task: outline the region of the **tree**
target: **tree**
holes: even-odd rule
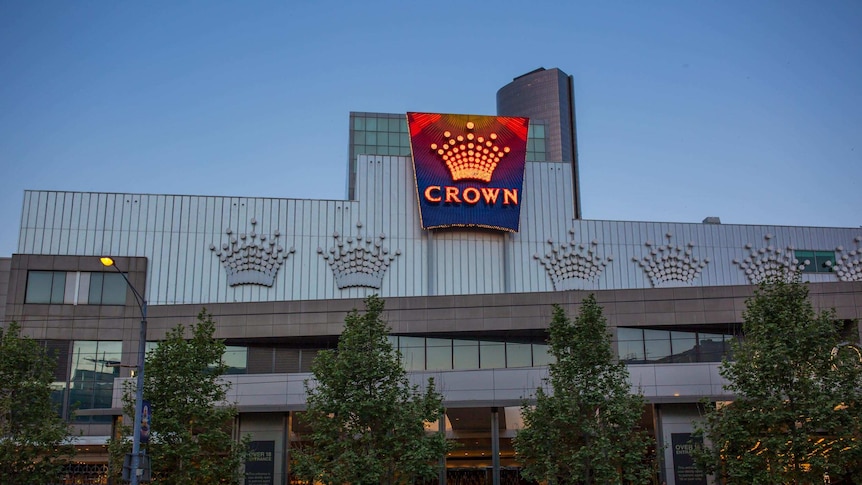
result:
[[[168,332],[165,339],[145,357],[144,399],[149,401],[152,409],[150,420],[150,439],[145,448],[151,458],[153,482],[162,485],[237,484],[241,482],[241,466],[246,455],[247,440],[237,443],[232,436],[233,419],[237,414],[236,407],[223,405],[229,385],[220,379],[227,369],[222,359],[225,349],[223,341],[214,338],[215,324],[209,314],[204,309],[198,316],[197,323],[190,326],[191,339],[186,340],[186,327],[179,325]],[[115,464],[130,449],[128,436],[120,443],[115,443],[111,449]],[[124,397],[125,415],[134,416],[134,393],[127,391]],[[127,436],[130,428],[126,426],[123,431]]]
[[[0,327],[0,483],[28,485],[37,485],[56,482],[63,467],[74,453],[74,447],[70,444],[71,428],[63,420],[51,399],[51,384],[54,380],[55,362],[36,341],[21,335],[21,328],[13,321],[4,332]]]
[[[426,432],[425,423],[436,421],[442,414],[442,397],[435,389],[433,379],[429,379],[424,390],[410,384],[397,352],[388,339],[388,328],[381,316],[385,303],[375,295],[365,299],[365,314],[354,310],[346,316],[344,329],[339,339],[337,350],[320,351],[312,366],[314,381],[306,381],[307,409],[303,419],[311,428],[308,445],[294,452],[296,475],[305,481],[329,484],[389,484],[412,483],[415,478],[435,477],[435,465],[446,453],[448,446],[443,434]]]
[[[852,475],[857,484],[862,476],[862,432],[862,373],[858,350],[841,342],[840,329],[832,310],[816,313],[808,297],[808,287],[797,279],[789,282],[775,280],[762,284],[748,300],[743,322],[744,341],[733,343],[733,359],[722,362],[720,373],[729,383],[724,387],[735,395],[735,400],[729,405],[710,406],[697,433],[709,440],[697,457],[698,463],[708,471],[717,473],[731,483],[782,484],[821,483],[827,473],[833,481]]]
[[[529,479],[551,483],[619,484],[624,482],[639,484],[647,482],[653,473],[648,458],[651,441],[646,431],[639,427],[645,404],[643,395],[631,393],[627,369],[615,356],[601,307],[591,295],[583,300],[579,314],[575,321],[571,321],[560,306],[555,305],[549,329],[549,349],[556,361],[549,365],[549,376],[545,381],[553,393],[548,393],[542,388],[537,389],[534,407],[527,402],[521,407],[525,427],[515,436],[514,447],[523,465],[522,475]]]

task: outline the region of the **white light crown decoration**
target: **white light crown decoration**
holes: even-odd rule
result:
[[[364,237],[361,233],[362,223],[358,222],[356,226],[359,230],[355,237],[348,237],[345,242],[337,231],[332,234],[336,244],[327,251],[319,247],[317,251],[328,263],[332,271],[339,289],[351,287],[366,287],[378,289],[382,288],[382,280],[390,264],[402,251],[396,250],[393,255],[382,243],[386,236],[382,232],[376,240],[371,237]]]
[[[764,238],[766,246],[753,250],[753,245],[749,243],[745,245],[745,249],[750,251],[749,256],[741,260],[734,258],[733,263],[739,266],[744,271],[747,278],[751,284],[758,284],[769,279],[781,279],[789,281],[810,262],[807,260],[802,262],[794,258],[794,249],[792,245],[788,245],[785,249],[778,248],[770,244],[773,234],[766,234]]]
[[[711,260],[707,257],[700,259],[692,255],[692,249],[696,243],[690,242],[684,247],[671,243],[672,235],[669,231],[665,236],[667,240],[666,244],[657,246],[651,241],[646,241],[645,246],[650,249],[650,253],[642,258],[632,257],[632,261],[637,262],[645,272],[654,287],[670,287],[691,285]]]
[[[286,251],[277,241],[280,236],[278,229],[270,238],[263,234],[258,235],[255,230],[256,221],[253,217],[250,221],[252,228],[249,234],[241,233],[237,237],[229,227],[225,232],[229,238],[229,242],[222,244],[220,248],[214,244],[210,244],[210,248],[219,258],[226,271],[228,284],[232,286],[247,284],[254,284],[271,287],[274,283],[277,272],[290,253],[296,252],[293,247]]]
[[[555,290],[565,290],[592,289],[597,279],[609,263],[613,261],[613,255],[603,258],[595,254],[599,242],[592,240],[588,245],[574,240],[575,229],[570,229],[571,239],[556,246],[552,239],[546,240],[550,247],[550,251],[544,255],[534,254],[534,259],[538,260],[545,269],[552,281]]]
[[[862,281],[862,243],[862,236],[858,236],[854,238],[856,248],[846,252],[842,246],[836,247],[836,262],[833,269],[840,281]]]

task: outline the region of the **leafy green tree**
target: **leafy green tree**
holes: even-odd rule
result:
[[[39,485],[56,482],[63,467],[74,453],[74,447],[70,445],[71,428],[60,416],[51,398],[51,385],[56,363],[36,341],[22,335],[18,323],[12,322],[5,331],[0,327],[0,484]]]
[[[229,385],[220,379],[226,370],[223,360],[225,345],[222,341],[214,338],[215,324],[209,314],[204,309],[198,316],[197,323],[189,327],[190,338],[186,339],[186,328],[181,324],[169,331],[165,339],[145,357],[144,399],[149,400],[152,409],[149,444],[142,446],[151,458],[153,483],[161,485],[241,484],[241,468],[247,452],[247,439],[239,443],[232,437],[233,420],[237,414],[236,407],[224,405]],[[124,439],[109,447],[115,463],[122,461],[122,456],[130,451],[129,426],[124,426]],[[125,415],[134,416],[134,393],[129,389],[124,396]]]
[[[446,453],[448,446],[443,435],[426,431],[424,423],[438,420],[442,411],[442,397],[435,389],[433,379],[429,379],[424,390],[410,384],[399,355],[388,339],[388,329],[381,317],[385,302],[374,295],[365,300],[366,311],[361,315],[356,309],[346,316],[344,330],[339,339],[337,350],[320,351],[312,366],[315,381],[306,381],[308,397],[304,420],[311,428],[308,445],[294,452],[296,475],[304,480],[330,484],[390,484],[413,483],[414,479],[435,477],[437,463]]]
[[[796,484],[823,483],[827,473],[833,481],[850,476],[860,484],[862,456],[862,371],[859,351],[853,346],[842,345],[839,324],[835,321],[834,310],[816,312],[809,299],[807,286],[797,280],[789,282],[776,280],[761,285],[748,300],[743,323],[744,340],[733,344],[733,360],[723,362],[719,373],[730,382],[724,387],[735,395],[735,400],[729,405],[709,406],[698,433],[709,441],[696,458],[702,467],[721,476],[730,483],[761,484]]]
[[[524,427],[515,437],[514,447],[523,465],[522,475],[529,479],[556,484],[573,483],[596,484],[647,483],[654,472],[647,457],[652,443],[645,430],[638,428],[646,402],[641,394],[631,394],[627,368],[615,358],[602,309],[592,294],[582,301],[578,317],[572,322],[560,306],[555,305],[549,332],[549,349],[556,361],[549,365],[549,376],[546,381],[553,393],[548,393],[542,388],[537,389],[535,406],[525,402],[522,408]]]

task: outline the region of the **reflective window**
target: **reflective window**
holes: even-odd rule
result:
[[[531,344],[507,342],[506,345],[506,367],[530,367],[533,365],[532,352],[532,348]]]
[[[65,289],[66,283],[66,273],[57,271],[29,271],[28,275],[25,299],[25,303],[34,303],[49,304],[51,303],[60,304],[64,302]]]
[[[823,251],[801,250],[796,250],[793,257],[797,260],[799,265],[804,265],[802,272],[807,273],[811,273],[832,272],[835,262],[835,255],[834,251]]]
[[[227,346],[222,360],[227,367],[225,374],[247,374],[247,362],[248,350],[246,347],[238,346]]]
[[[453,350],[454,348],[453,359],[454,369],[479,369],[479,342],[470,340],[457,340],[457,339],[453,341]]]
[[[452,341],[448,339],[427,338],[426,341],[426,369],[431,370],[443,370],[452,369],[453,365],[452,355]]]
[[[533,360],[533,366],[545,366],[551,363],[555,362],[555,358],[549,353],[549,346],[546,344],[532,344]]]
[[[671,361],[677,363],[694,362],[698,361],[696,348],[697,342],[695,333],[691,332],[670,332],[672,351],[672,356]]]
[[[121,359],[122,343],[117,341],[75,341],[73,345],[73,351],[71,363],[70,388],[70,403],[73,409],[111,409],[114,379],[119,376]],[[80,422],[110,422],[111,416],[79,416],[75,419]]]
[[[618,351],[619,359],[628,362],[643,362],[645,359],[643,329],[617,328],[618,346]]]
[[[502,342],[480,341],[480,368],[505,368],[506,364],[505,355],[505,346]]]
[[[418,337],[405,337],[403,336],[399,338],[399,348],[401,352],[404,365],[407,370],[425,370],[425,345],[424,338]]]
[[[124,305],[126,301],[127,284],[122,274],[118,273],[98,272],[90,273],[89,282],[89,293],[88,304],[117,305]]]
[[[671,355],[670,338],[669,332],[665,331],[644,329],[645,360],[654,362],[663,360]]]
[[[730,342],[732,337],[728,335],[716,334],[702,334],[699,334],[699,343],[700,361],[705,362],[721,362],[724,357],[730,353]]]

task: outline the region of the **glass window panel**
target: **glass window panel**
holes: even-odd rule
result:
[[[505,368],[505,346],[503,342],[480,341],[480,368]]]
[[[545,126],[541,124],[537,124],[535,125],[531,125],[530,128],[533,137],[538,138],[544,138],[545,136]]]
[[[818,251],[815,255],[816,264],[816,268],[818,272],[831,272],[835,264],[835,256],[834,252],[830,251]]]
[[[388,146],[389,144],[389,133],[385,132],[381,132],[377,133],[377,144],[383,146]]]
[[[673,354],[672,357],[672,362],[682,363],[689,362],[697,362],[696,347],[697,342],[695,333],[689,332],[671,332],[671,342]]]
[[[535,154],[535,161],[546,161],[546,152],[542,151],[544,152],[539,152]]]
[[[410,370],[425,370],[425,339],[420,337],[405,337],[403,336],[399,338],[400,349],[405,369]]]
[[[667,362],[668,358],[671,354],[670,339],[669,331],[651,330],[644,330],[645,360],[649,362]]]
[[[366,135],[365,139],[365,143],[368,145],[377,145],[377,133],[375,132],[367,132]]]
[[[105,273],[103,282],[102,301],[102,305],[124,305],[126,300],[127,285],[122,274],[118,273]]]
[[[365,124],[365,129],[369,131],[375,131],[378,129],[377,126],[377,118],[367,118]]]
[[[225,374],[245,374],[247,371],[247,359],[248,351],[247,347],[239,346],[227,346],[222,360],[227,367]]]
[[[64,294],[66,283],[66,272],[53,272],[53,276],[51,296],[51,303],[56,303],[60,304],[64,302]]]
[[[399,148],[399,155],[403,156],[407,156],[411,155],[411,151],[409,146],[403,146]]]
[[[78,409],[110,408],[113,389],[114,378],[119,377],[122,343],[116,342],[76,341],[73,345],[72,366],[70,384],[70,403]]]
[[[506,367],[530,367],[533,365],[532,358],[532,348],[531,344],[519,343],[506,343]]]
[[[699,333],[699,358],[701,362],[720,362],[729,349],[729,336],[718,334]]]
[[[426,368],[429,370],[439,370],[452,369],[452,341],[449,339],[442,339],[428,338],[426,341]]]
[[[533,362],[533,366],[544,366],[549,364],[555,362],[555,358],[550,354],[549,347],[547,344],[532,344]]]
[[[543,139],[536,139],[534,142],[535,151],[540,152],[546,152],[546,147],[545,140]]]
[[[363,117],[357,116],[355,117],[354,118],[354,127],[353,125],[354,130],[364,130],[365,128],[365,118]]]
[[[392,118],[388,120],[388,131],[396,133],[400,131],[401,120],[398,118]]]
[[[354,134],[353,140],[354,144],[364,144],[366,137],[366,132],[357,130]]]
[[[28,273],[25,303],[50,303],[53,284],[53,272],[45,271],[29,271]]]
[[[527,151],[531,152],[535,151],[535,140],[531,139],[528,139],[527,143],[526,148]]]
[[[453,340],[453,347],[454,349],[453,358],[454,369],[479,369],[479,348],[478,341],[464,340]]]
[[[88,298],[87,303],[96,305],[101,304],[103,281],[105,273],[101,272],[90,273],[90,283],[88,293]]]
[[[802,272],[816,272],[816,262],[813,251],[805,251],[799,250],[794,252],[794,257],[798,262],[799,265],[804,265]],[[808,262],[806,265],[806,261]]]

